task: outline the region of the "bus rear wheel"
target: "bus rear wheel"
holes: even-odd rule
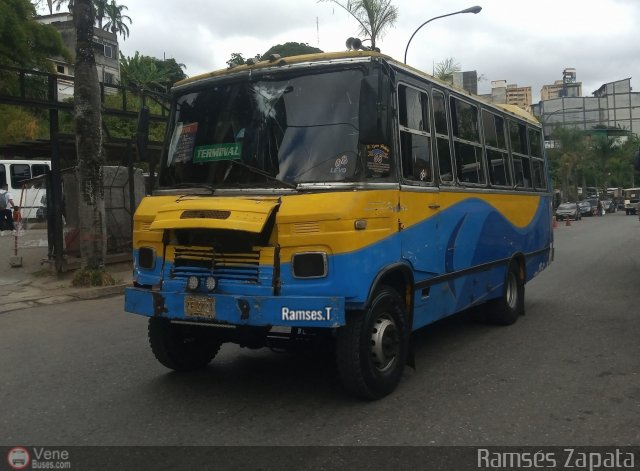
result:
[[[353,312],[348,316],[346,325],[338,330],[336,342],[336,353],[340,377],[346,389],[355,395],[367,399],[379,399],[391,393],[397,386],[401,378],[407,358],[409,341],[409,327],[407,323],[404,306],[401,298],[395,290],[389,287],[382,286],[377,290],[369,307],[364,311]]]
[[[203,368],[208,365],[218,352],[221,345],[220,341],[211,336],[209,328],[177,324],[173,324],[166,318],[153,317],[149,319],[148,330],[149,343],[156,358],[163,366],[178,371],[190,371]]]
[[[503,293],[501,297],[488,303],[485,308],[486,318],[491,323],[499,325],[510,325],[516,322],[519,317],[524,314],[524,299],[525,293],[524,284],[524,280],[520,273],[519,264],[515,261],[511,261],[507,270]]]

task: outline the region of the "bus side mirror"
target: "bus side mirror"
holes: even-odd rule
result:
[[[391,118],[390,95],[390,85],[388,76],[379,73],[364,77],[361,82],[359,106],[359,139],[361,144],[390,144],[390,126]]]

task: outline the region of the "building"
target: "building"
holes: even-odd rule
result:
[[[571,96],[562,96],[551,99],[543,100],[533,106],[533,112],[542,122],[546,139],[552,141],[554,129],[561,127],[571,128],[590,132],[594,134],[601,133],[625,135],[630,132],[636,135],[640,135],[640,93],[631,91],[631,78],[624,79],[604,84],[589,97]]]
[[[476,95],[478,94],[477,86],[478,82],[477,71],[453,72],[453,85],[457,87],[462,88],[467,91]]]
[[[542,100],[549,100],[562,97],[582,97],[582,83],[576,81],[576,69],[572,68],[565,68],[563,71],[563,80],[555,80],[554,84],[548,85],[543,85],[540,95]]]
[[[93,39],[96,65],[98,72],[98,77],[101,82],[114,85],[120,83],[119,50],[118,46],[117,35],[109,31],[95,28]],[[40,16],[36,18],[38,22],[51,25],[59,32],[65,45],[75,59],[76,35],[72,14],[68,13],[57,13],[52,15]],[[69,63],[62,57],[51,57],[57,72],[61,76],[58,81],[58,95],[60,100],[73,96],[73,85],[74,67],[73,63]]]
[[[493,103],[508,104],[517,106],[529,112],[531,110],[532,96],[531,87],[518,87],[517,84],[508,84],[506,80],[491,81],[491,94],[482,95],[482,97]]]

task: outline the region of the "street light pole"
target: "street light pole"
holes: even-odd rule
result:
[[[435,17],[428,20],[418,27],[411,36],[409,40],[405,49],[404,59],[404,63],[406,64],[407,54],[408,49],[411,42],[416,33],[423,27],[430,22],[438,19],[459,14],[469,13],[478,14],[483,8],[479,6],[474,6],[469,8],[455,12]]]

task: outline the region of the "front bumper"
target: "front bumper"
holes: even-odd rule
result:
[[[345,325],[345,301],[343,297],[259,296],[227,295],[215,294],[209,295],[180,292],[164,292],[134,287],[130,287],[125,290],[125,311],[151,317],[154,316],[177,320],[228,325],[309,327],[331,328]],[[188,313],[186,305],[195,298],[208,304],[213,309],[206,315],[196,315]]]

